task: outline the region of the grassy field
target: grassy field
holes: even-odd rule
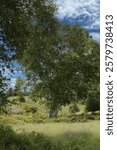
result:
[[[99,150],[100,148],[100,121],[95,119],[95,120],[87,120],[83,122],[66,122],[64,121],[54,122],[47,119],[47,114],[45,106],[42,104],[41,106],[38,102],[36,103],[32,102],[27,96],[26,98],[26,102],[24,103],[12,106],[12,109],[22,109],[24,112],[28,106],[28,108],[32,107],[38,107],[38,112],[34,114],[30,113],[16,114],[0,115],[0,122],[7,123],[5,124],[10,124],[17,135],[14,136],[19,137],[17,136],[21,134],[22,135],[23,134],[23,138],[32,141],[32,145],[33,145],[31,150]],[[35,138],[31,136],[26,135],[34,133],[32,132],[41,133],[48,139],[46,140],[42,140],[42,144],[41,145],[42,148],[37,148],[38,146],[34,148],[33,147],[35,142],[37,141],[37,143],[41,142],[41,140],[38,139],[40,138]],[[61,109],[59,113],[59,116],[64,117],[68,115],[69,117],[69,106],[66,106]],[[80,112],[78,112],[77,117],[85,117],[83,116],[79,116],[83,113],[85,113],[85,106],[80,104],[78,104],[80,109]],[[30,146],[28,148],[10,148],[7,150],[29,150]],[[46,121],[41,122],[40,119],[44,120]],[[3,147],[0,150],[4,150]],[[47,145],[49,147],[46,147],[46,143]],[[11,100],[14,98],[10,98]],[[88,115],[91,117],[93,116]],[[30,142],[29,141],[29,145],[30,145]],[[21,139],[22,136],[19,139]],[[30,139],[27,138],[32,138]],[[25,145],[24,143],[23,146]]]
[[[5,134],[7,137],[7,138],[5,138],[7,144],[9,142],[11,143],[9,147],[8,146],[8,150],[54,150],[99,150],[100,148],[99,126],[99,121],[88,121],[90,122],[80,123],[49,123],[41,124],[43,123],[37,124],[30,124],[18,125],[14,125],[12,126],[13,130],[15,130],[17,134],[13,135],[11,134],[12,132],[8,130],[8,133],[6,134],[2,133],[1,135],[0,138],[4,138],[3,137]],[[38,133],[43,133],[41,134],[45,136],[44,137],[39,136],[35,137],[33,133],[35,132]],[[1,150],[7,150],[2,148]],[[11,142],[13,140],[16,142]],[[35,147],[34,149],[35,145],[37,145],[36,148]],[[9,136],[10,139],[7,139]],[[23,146],[20,148],[18,147]],[[2,135],[3,134],[4,134],[3,136]]]
[[[85,133],[89,133],[93,135],[97,135],[95,136],[99,137],[99,121],[88,121],[90,122],[78,123],[60,123],[62,122],[58,123],[54,122],[50,123],[45,123],[33,124],[29,123],[25,124],[20,124],[12,125],[13,129],[17,132],[20,132],[25,130],[26,132],[30,132],[34,131],[36,132],[43,133],[50,136],[56,136],[64,134],[69,132],[74,133],[75,133],[75,134],[80,132]]]
[[[47,136],[49,136],[54,143],[54,144],[57,142],[62,143],[64,146],[69,147],[69,150],[99,150],[100,142],[100,136],[99,121],[88,121],[90,122],[80,123],[49,123],[41,124],[43,123],[37,124],[32,124],[14,125],[12,126],[15,131],[19,133],[22,132],[30,132],[34,131],[37,132],[42,133]],[[64,150],[63,147],[62,150]]]

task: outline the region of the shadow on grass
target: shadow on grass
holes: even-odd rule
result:
[[[62,150],[99,150],[100,148],[100,141],[99,137],[96,137],[98,136],[91,134],[93,133],[78,132],[79,133],[71,132],[67,132],[62,135],[55,137],[54,136],[52,140],[53,144],[52,143],[53,147],[55,143],[58,144],[59,142],[59,149]]]
[[[28,133],[27,132],[21,133],[17,133],[9,126],[2,124],[0,126],[0,150],[99,150],[100,148],[100,142],[99,137],[92,133],[88,132],[89,133],[83,132],[76,132],[78,133],[72,132],[67,132],[61,135],[57,136],[52,136],[54,137],[44,135],[39,133],[34,132]]]

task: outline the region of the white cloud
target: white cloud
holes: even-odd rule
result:
[[[64,20],[65,19],[74,21],[80,24],[81,24],[83,25],[81,26],[90,31],[90,35],[97,41],[99,42],[100,40],[99,27],[100,29],[100,0],[55,0],[58,7],[58,10],[56,15],[60,20]],[[97,32],[93,31],[95,30],[99,31]]]
[[[100,21],[99,20],[95,20],[91,25],[92,27],[90,28],[95,29],[99,28],[100,25]]]
[[[62,20],[65,19],[77,19],[77,21],[82,21],[85,25],[85,23],[88,25],[86,25],[88,29],[92,29],[99,28],[99,18],[100,8],[100,4],[99,0],[55,0],[58,7],[57,17]]]

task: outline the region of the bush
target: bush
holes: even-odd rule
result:
[[[31,107],[27,105],[26,107],[25,105],[25,109],[26,113],[36,113],[38,111],[37,107],[31,106],[33,107]]]
[[[81,114],[75,115],[61,116],[57,118],[53,118],[52,121],[53,122],[71,122],[69,123],[78,122],[86,122],[90,120],[99,120],[100,118],[100,117],[99,113],[91,114],[93,113],[87,114],[89,113],[85,114],[87,113],[83,113]]]
[[[32,118],[33,122],[38,123],[43,122],[48,118],[46,116],[40,113],[36,113],[34,114],[33,114]]]
[[[88,95],[86,101],[86,110],[88,111],[92,111],[92,112],[100,110],[100,90],[99,85],[95,86],[97,85],[93,85],[88,93]]]
[[[86,110],[88,111],[92,111],[92,112],[100,110],[100,100],[99,95],[100,95],[98,91],[96,92],[97,91],[93,91],[89,93],[88,96],[87,100],[86,101]]]
[[[25,99],[23,95],[22,94],[18,96],[18,100],[20,103],[24,103],[25,101]]]
[[[76,114],[75,113],[80,111],[79,108],[76,103],[72,103],[74,104],[71,104],[69,108],[69,112],[72,114]]]
[[[100,110],[100,102],[95,96],[92,96],[88,97],[88,98],[86,102],[86,110],[88,111],[92,111],[93,112],[99,110]]]

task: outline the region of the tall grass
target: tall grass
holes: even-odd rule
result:
[[[100,148],[100,124],[99,120],[90,121],[92,120],[86,118],[86,122],[79,122],[79,120],[83,120],[86,116],[87,117],[84,111],[85,110],[85,106],[81,104],[78,104],[80,109],[80,111],[75,118],[80,118],[81,116],[81,119],[77,120],[77,122],[68,123],[65,119],[70,119],[69,116],[69,106],[62,107],[62,108],[59,112],[59,116],[60,122],[52,122],[50,121],[48,122],[46,109],[43,103],[41,106],[38,102],[36,103],[32,102],[32,100],[27,97],[26,98],[26,102],[21,104],[18,104],[11,107],[14,108],[20,108],[24,110],[25,112],[26,107],[38,107],[38,112],[34,114],[30,113],[17,114],[1,115],[0,118],[0,122],[6,123],[11,125],[12,129],[8,126],[1,125],[0,128],[0,150],[99,150]],[[95,119],[95,115],[93,116],[89,114],[89,117],[94,117]],[[13,97],[9,99],[12,101]],[[63,122],[61,122],[62,118],[63,116]],[[42,119],[43,124],[42,122],[41,124],[41,118]]]
[[[89,122],[79,123],[81,122],[77,123],[52,123],[54,122],[50,123],[46,123],[32,124],[29,123],[25,124],[17,124],[12,126],[15,131],[19,132],[23,130],[25,130],[27,132],[31,132],[33,131],[46,134],[50,136],[56,136],[61,135],[67,132],[78,133],[80,132],[85,133],[90,133],[97,136],[98,138],[99,136],[99,121],[87,121]]]
[[[59,150],[99,150],[100,141],[99,134],[99,121],[89,121],[91,122],[79,123],[57,123],[33,124],[26,124],[17,126],[14,125],[13,127],[16,132],[18,132],[25,131],[30,133],[30,132],[34,131],[39,133],[43,133],[45,135],[50,137],[52,144],[52,146],[57,145],[58,145]]]
[[[36,125],[32,124],[28,124],[23,126],[16,126],[14,125],[13,127],[16,132],[15,132],[11,129],[8,127],[2,127],[2,130],[0,126],[0,142],[1,140],[0,145],[2,149],[0,150],[4,150],[6,148],[5,150],[95,150],[99,150],[100,145],[99,134],[99,122],[91,122],[87,123],[73,124],[61,123],[56,123],[42,124]],[[36,131],[37,132],[32,132],[32,131]],[[42,132],[42,134],[39,133]]]

